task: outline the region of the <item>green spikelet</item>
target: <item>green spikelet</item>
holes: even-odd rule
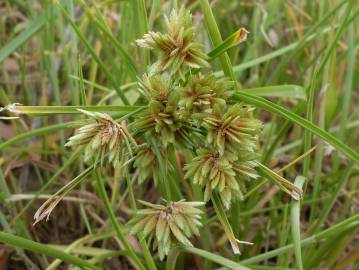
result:
[[[257,176],[254,169],[255,165],[255,156],[248,154],[236,154],[227,150],[222,154],[216,150],[210,149],[201,149],[197,151],[197,155],[190,163],[186,165],[186,171],[185,178],[192,178],[194,183],[201,185],[204,189],[204,200],[207,201],[211,198],[212,191],[217,191],[220,195],[221,199],[226,208],[229,208],[233,200],[242,198],[245,191],[245,186],[243,180],[250,178],[256,178]]]
[[[89,161],[93,158],[100,160],[102,164],[106,154],[107,154],[109,162],[113,164],[114,167],[122,162],[122,158],[128,156],[128,154],[132,155],[132,147],[136,145],[136,143],[128,131],[124,122],[121,124],[116,122],[108,115],[104,113],[83,111],[85,110],[78,110],[80,111],[88,116],[92,119],[91,123],[81,127],[76,131],[74,136],[70,137],[65,146],[73,146],[86,145],[85,152],[85,162]]]
[[[153,204],[142,201],[139,202],[148,207],[147,209],[139,210],[134,218],[130,220],[128,224],[130,228],[130,234],[136,234],[142,231],[147,239],[153,239],[153,247],[158,249],[158,251],[161,261],[169,253],[170,249],[173,244],[181,244],[189,246],[193,246],[188,238],[194,235],[199,235],[198,227],[202,226],[200,222],[202,211],[196,207],[204,206],[204,202],[187,202],[183,200],[176,202],[168,202],[166,206]]]
[[[237,152],[238,148],[251,152],[255,151],[257,147],[257,139],[262,126],[261,122],[251,116],[251,111],[255,108],[241,105],[232,105],[225,110],[217,106],[214,109],[212,115],[204,119],[205,125],[208,130],[207,140],[209,144],[212,144],[219,148],[220,153],[224,153],[226,148],[233,152]]]

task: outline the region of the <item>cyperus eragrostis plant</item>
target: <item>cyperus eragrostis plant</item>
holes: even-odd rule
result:
[[[173,175],[182,175],[174,171],[183,168],[185,172],[184,178],[203,188],[203,201],[208,202],[217,193],[224,208],[229,209],[234,201],[243,198],[246,188],[246,180],[257,178],[255,168],[258,155],[258,137],[262,126],[261,122],[253,117],[254,108],[243,104],[233,104],[230,97],[233,95],[236,83],[226,78],[218,79],[209,69],[208,57],[202,50],[202,45],[195,41],[196,30],[192,23],[191,13],[182,7],[178,12],[173,10],[169,18],[165,17],[166,33],[150,32],[136,42],[139,46],[160,52],[159,60],[148,68],[139,81],[138,90],[147,102],[140,113],[136,115],[134,119],[119,123],[106,114],[82,111],[94,120],[77,130],[74,136],[69,139],[67,146],[85,145],[85,161],[94,160],[96,168],[98,160],[102,164],[106,159],[116,168],[130,167],[136,169],[139,185],[148,179],[153,179],[162,196],[167,201],[166,206],[140,201],[149,208],[135,211],[135,217],[129,222],[130,234],[138,234],[153,243],[153,247],[157,249],[161,260],[169,253],[173,243],[191,246],[190,237],[199,234],[200,218],[202,211],[196,208],[206,203],[200,202],[175,201],[172,197],[183,198],[180,184],[174,181]],[[229,229],[225,230],[234,250],[238,253],[237,241]],[[37,221],[52,211],[51,203],[47,202],[46,213],[37,213]],[[184,167],[173,157],[184,157],[187,163]],[[69,188],[73,188],[73,182]]]

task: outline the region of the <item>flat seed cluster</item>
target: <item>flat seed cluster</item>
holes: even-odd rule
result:
[[[205,204],[202,202],[187,202],[183,200],[176,202],[168,202],[166,206],[141,201],[139,202],[148,207],[147,209],[143,209],[136,212],[136,216],[128,223],[131,225],[130,234],[135,234],[142,232],[145,238],[149,239],[149,242],[153,241],[153,247],[158,249],[159,254],[161,261],[169,252],[172,244],[180,243],[191,247],[192,245],[188,238],[194,235],[199,235],[199,227],[203,225],[200,222],[202,210],[196,208]]]
[[[115,122],[108,114],[81,110],[80,111],[93,119],[92,123],[83,126],[77,130],[74,136],[70,137],[65,146],[73,146],[86,145],[85,152],[85,162],[90,161],[93,157],[100,161],[102,165],[106,153],[108,153],[108,161],[113,164],[114,167],[120,163],[122,158],[132,153],[131,147],[137,144],[136,143],[128,131],[125,125]]]

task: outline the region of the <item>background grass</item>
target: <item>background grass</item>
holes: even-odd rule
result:
[[[74,269],[88,265],[89,269],[129,269],[136,267],[147,269],[286,269],[359,269],[359,203],[358,188],[359,88],[358,49],[359,5],[355,0],[302,1],[244,1],[218,0],[177,1],[171,0],[91,1],[29,1],[3,0],[0,5],[0,104],[4,107],[15,102],[26,105],[17,108],[25,114],[18,119],[0,119],[0,243],[0,269],[4,264],[10,269]],[[126,232],[125,224],[133,207],[131,196],[154,202],[158,201],[159,193],[150,180],[142,185],[128,185],[130,179],[119,170],[103,170],[100,180],[92,174],[56,208],[49,221],[32,226],[34,213],[44,199],[85,170],[78,151],[73,153],[63,146],[81,116],[73,114],[78,106],[111,113],[117,118],[140,109],[139,95],[136,89],[136,78],[145,71],[153,56],[134,46],[133,41],[151,29],[160,30],[164,27],[161,17],[179,4],[185,4],[192,11],[194,22],[199,29],[198,38],[205,46],[205,51],[210,52],[241,27],[245,27],[250,33],[247,41],[231,48],[211,61],[217,77],[225,75],[240,82],[236,100],[255,104],[258,108],[257,115],[265,124],[261,139],[261,162],[275,172],[305,153],[305,157],[280,173],[299,187],[303,184],[303,201],[295,202],[267,177],[249,183],[247,198],[226,212],[215,211],[211,204],[206,207],[205,225],[199,238],[194,240],[195,248],[175,248],[165,262],[160,262],[156,256],[152,258],[143,242],[133,237],[122,237]],[[252,246],[241,245],[242,256],[233,255],[221,224],[224,219],[238,239],[253,242]],[[174,197],[198,198],[198,190],[185,181],[177,170],[171,177],[181,186]],[[168,159],[176,165],[176,157],[174,152]],[[2,110],[1,117],[15,116]],[[317,146],[313,153],[308,152],[313,146]]]

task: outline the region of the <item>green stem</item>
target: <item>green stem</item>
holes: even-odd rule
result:
[[[294,245],[295,257],[296,255],[297,269],[299,270],[303,270],[302,256],[301,249],[300,234],[301,236],[300,229],[300,201],[294,200],[292,200],[291,209],[291,224],[292,236]],[[295,181],[294,184],[297,188],[302,189],[305,179],[303,176],[298,176]]]
[[[157,270],[157,268],[146,241],[141,232],[139,236],[140,245],[147,265],[150,270]],[[132,187],[131,179],[128,171],[126,167],[125,172],[125,176],[128,189],[128,191],[130,199],[130,204],[133,211],[136,212],[137,210],[136,202],[134,194]]]
[[[124,246],[125,248],[128,252],[132,259],[141,270],[145,270],[146,269],[142,263],[140,259],[134,251],[133,249],[128,242],[122,229],[111,207],[111,205],[108,196],[107,197],[105,186],[102,179],[101,178],[97,167],[95,170],[95,177],[97,182],[99,194],[104,204],[106,211],[109,216],[117,234],[121,242]]]
[[[200,0],[201,7],[204,15],[209,34],[213,44],[215,48],[216,47],[223,43],[223,41],[217,24],[213,14],[209,3],[208,0]],[[225,52],[219,56],[220,62],[225,75],[235,82],[237,82],[235,74],[231,63],[228,54]],[[236,85],[235,83],[236,87],[238,87],[237,83]]]
[[[101,270],[101,268],[91,264],[86,261],[66,253],[58,249],[50,247],[47,245],[42,244],[29,240],[23,238],[18,236],[3,232],[0,232],[0,242],[8,244],[25,249],[41,254],[43,254],[59,259],[63,261],[77,266],[83,269]]]

